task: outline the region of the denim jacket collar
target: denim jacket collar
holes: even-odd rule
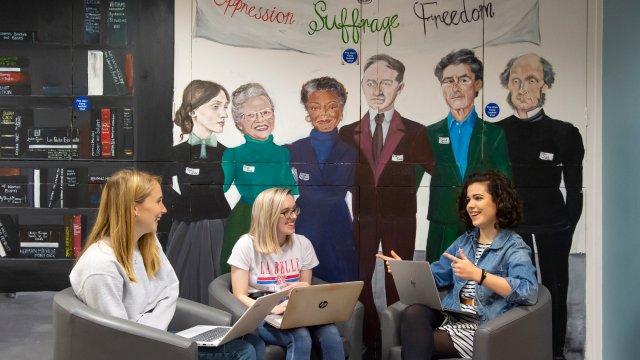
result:
[[[513,230],[506,229],[502,229],[497,232],[496,236],[491,243],[490,247],[493,249],[499,249],[503,247],[513,233]],[[478,227],[468,231],[477,243],[479,236],[479,231]],[[475,245],[474,248],[475,250]]]

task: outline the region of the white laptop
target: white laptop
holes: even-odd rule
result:
[[[466,315],[464,316],[478,317],[474,313],[453,309],[443,307],[437,287],[429,263],[424,261],[415,261],[389,260],[389,264],[396,288],[401,302],[408,305],[415,304],[423,304],[433,309],[445,312]]]
[[[285,329],[317,325],[346,321],[350,319],[363,287],[363,281],[348,282],[316,285],[295,288],[291,291],[285,313],[281,315],[270,314],[264,320],[271,325],[280,329]]]
[[[286,294],[286,292],[278,292],[258,298],[251,307],[248,308],[245,312],[232,327],[224,326],[198,325],[177,333],[177,335],[191,339],[195,341],[200,346],[216,347],[226,343],[234,339],[249,333],[255,330],[259,324],[281,300]]]

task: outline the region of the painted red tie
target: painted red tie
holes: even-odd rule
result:
[[[372,140],[372,151],[374,161],[377,165],[383,145],[383,136],[382,123],[384,120],[384,113],[378,113],[375,117],[375,122],[376,124]]]

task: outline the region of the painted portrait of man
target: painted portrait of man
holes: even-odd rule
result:
[[[571,123],[551,118],[544,112],[545,95],[556,80],[552,65],[545,59],[536,54],[530,53],[510,59],[500,77],[501,84],[508,90],[507,101],[514,111],[512,115],[496,123],[506,132],[515,185],[523,204],[524,221],[517,230],[532,250],[537,250],[539,269],[542,282],[551,292],[553,304],[553,348],[555,358],[564,359],[564,348],[567,320],[567,294],[569,283],[569,256],[573,235],[583,207],[582,179],[582,163],[585,152],[580,131]],[[566,199],[561,192],[564,183]]]

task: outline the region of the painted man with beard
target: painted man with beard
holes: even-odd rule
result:
[[[542,107],[545,101],[545,93],[553,84],[555,74],[549,62],[535,54],[527,54],[510,59],[500,76],[501,84],[509,90],[507,100],[515,114],[497,123],[506,133],[515,184],[524,208],[524,219],[517,231],[532,249],[537,251],[542,282],[550,291],[552,296],[553,330],[554,359],[564,359],[563,351],[566,333],[567,313],[568,261],[574,230],[581,215],[583,203],[582,184],[582,163],[584,155],[584,146],[578,129],[570,123],[553,119],[546,115]],[[566,201],[560,190],[562,179],[566,190]]]
[[[475,55],[473,51],[468,49],[462,49],[450,53],[443,57],[435,67],[434,74],[440,82],[443,96],[450,110],[446,118],[427,127],[428,134],[436,161],[430,184],[430,193],[428,213],[429,227],[426,250],[428,262],[437,261],[443,253],[465,229],[458,215],[457,200],[463,183],[472,173],[494,169],[507,176],[511,177],[511,168],[508,157],[506,139],[502,129],[479,118],[475,110],[474,101],[483,85],[483,64]]]

